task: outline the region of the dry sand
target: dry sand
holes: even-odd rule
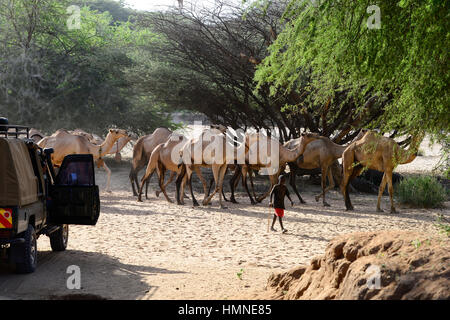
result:
[[[271,272],[279,272],[306,263],[313,257],[322,253],[328,241],[337,235],[358,231],[370,231],[390,229],[413,230],[437,233],[434,223],[438,213],[449,215],[448,202],[443,210],[410,209],[398,205],[399,214],[376,213],[376,195],[350,194],[355,208],[355,212],[345,212],[343,198],[336,190],[329,193],[327,198],[332,207],[325,208],[314,200],[314,196],[319,190],[319,186],[312,186],[299,181],[300,190],[307,204],[296,204],[293,208],[287,207],[285,227],[290,231],[286,234],[267,232],[268,218],[267,200],[256,206],[251,206],[248,199],[241,194],[237,199],[240,204],[229,204],[228,210],[219,210],[216,197],[211,206],[192,208],[190,199],[185,206],[167,203],[163,197],[155,197],[156,184],[153,177],[149,192],[150,199],[139,204],[132,195],[128,179],[129,164],[112,168],[112,193],[101,192],[101,216],[96,226],[71,226],[67,252],[51,253],[48,237],[42,236],[38,241],[38,268],[35,273],[27,275],[17,275],[8,266],[0,266],[0,297],[18,299],[46,299],[52,296],[63,296],[69,294],[92,294],[111,299],[227,299],[244,296],[253,291],[259,291],[264,287]],[[68,265],[78,265],[81,270],[81,290],[70,290],[66,288],[66,281],[69,276],[66,272]],[[105,171],[97,171],[96,179],[102,190],[105,185]],[[382,208],[389,208],[389,199],[383,196]],[[174,194],[172,186],[168,193],[173,198]],[[202,200],[202,194],[196,193],[197,199]]]

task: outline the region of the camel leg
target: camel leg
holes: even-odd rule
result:
[[[236,166],[235,172],[230,180],[230,186],[231,192],[230,201],[233,203],[238,203],[235,199],[235,195],[234,195],[237,183],[239,180],[241,173],[241,168],[240,166]]]
[[[256,201],[257,197],[254,186],[253,177],[253,170],[251,169],[248,170],[248,174],[250,181],[251,187],[252,189],[253,197]]]
[[[182,189],[181,191],[181,195],[184,195],[184,184],[183,186],[185,175],[186,177],[186,168],[183,164],[181,170],[179,170],[178,176],[176,180],[176,196],[177,204],[180,205],[184,204],[184,196],[180,198],[180,189]]]
[[[219,175],[218,187],[219,189],[219,204],[221,209],[227,209],[227,207],[223,205],[222,200],[223,190],[223,186],[224,178],[228,168],[229,167],[225,164],[220,168]]]
[[[383,175],[383,177],[379,187],[379,190],[377,202],[377,212],[383,212],[383,210],[381,208],[381,201],[382,195],[384,191],[387,182],[386,175],[386,171]]]
[[[224,191],[223,185],[224,179],[225,176],[228,171],[228,165],[225,165],[225,170],[223,180],[221,186],[221,194],[223,198],[224,201],[228,202],[228,199],[227,199],[225,194]]]
[[[193,192],[192,181],[192,176],[193,178],[192,172],[190,176],[190,177],[187,178],[190,190],[191,195],[193,200],[193,204],[194,208],[195,206],[199,206],[199,204],[195,197]]]
[[[269,175],[269,179],[271,184],[270,187],[266,193],[265,193],[257,199],[257,202],[260,203],[269,195],[273,187],[277,182],[279,174],[280,173],[273,175]]]
[[[211,178],[210,181],[208,189],[207,195],[208,197],[211,191],[212,186],[214,182],[214,178]]]
[[[138,188],[137,175],[134,168],[131,168],[129,175],[130,181],[132,188],[133,196],[138,196],[136,189]],[[135,185],[135,181],[136,183],[136,188]]]
[[[385,171],[386,177],[387,177],[388,189],[390,200],[391,208],[390,213],[397,213],[397,212],[394,205],[393,194],[393,188],[392,175],[392,171]]]
[[[209,203],[214,195],[215,195],[219,188],[218,187],[219,176],[220,170],[221,166],[220,168],[218,165],[212,165],[212,170],[215,182],[215,188],[213,192],[208,197],[203,200],[202,204],[205,206]]]
[[[142,195],[144,184],[148,182],[153,174],[156,168],[149,166],[148,165],[145,173],[141,180],[141,184],[139,188],[138,195],[138,202],[142,202]]]
[[[193,173],[192,169],[188,166],[187,167],[186,180],[189,186],[190,191],[193,203],[193,206],[199,206],[199,204],[195,197],[193,192],[192,181]],[[195,170],[199,168],[194,168],[194,169],[197,173],[199,171]],[[203,177],[202,178],[204,181]]]
[[[108,167],[104,161],[103,162],[103,167],[105,170],[107,174],[107,178],[106,189],[105,191],[109,193],[111,193],[110,185],[111,175],[111,171]]]
[[[164,185],[164,189],[167,188],[168,184],[170,184],[172,182],[176,175],[176,172],[172,171],[171,170],[170,175],[168,180]],[[156,192],[155,190],[155,194],[158,198],[160,194],[160,192],[158,189]]]
[[[296,167],[296,164],[289,164],[290,172],[289,179],[289,183],[292,188],[296,194],[299,199],[300,203],[304,204],[305,203],[306,203],[302,198],[297,189],[296,184],[296,171],[297,171],[295,167]]]
[[[247,182],[247,173],[251,174],[249,173],[251,172],[247,170],[247,168],[242,167],[242,173],[241,171],[242,177],[242,183],[244,187],[245,188],[250,200],[252,205],[255,205],[257,202],[253,199],[257,199],[254,197],[253,198],[249,190]],[[254,190],[253,188],[253,192],[254,194]]]
[[[326,202],[325,197],[326,189],[327,189],[326,185],[327,175],[329,178],[331,170],[329,170],[329,167],[323,166],[321,169],[321,181],[322,193],[318,195],[315,196],[315,199],[317,203],[322,196],[323,198],[323,206],[331,206]],[[330,179],[330,183],[331,185],[331,181]]]
[[[332,190],[335,186],[335,182],[333,176],[333,175],[330,169],[328,171],[328,178],[329,184],[324,191],[324,195],[330,190]],[[322,195],[319,195],[319,199],[321,196]],[[348,186],[351,187],[351,185]]]
[[[204,191],[204,199],[208,197],[209,192],[206,180],[204,178],[201,173],[200,167],[196,167],[198,166],[194,167],[194,170],[196,174],[200,180],[202,184]]]
[[[173,203],[173,202],[168,196],[165,189],[165,185],[164,183],[166,168],[161,164],[163,163],[158,163],[159,171],[159,184],[160,188],[164,195],[166,199],[169,203]]]
[[[349,211],[353,210],[354,208],[351,203],[349,195],[349,184],[351,180],[352,180],[360,174],[363,168],[361,165],[358,165],[352,170],[347,173],[351,175],[346,174],[344,178],[344,186],[343,192],[346,206],[346,210]]]
[[[148,191],[150,179],[149,178],[146,182],[146,186],[145,195],[146,199],[148,199]]]

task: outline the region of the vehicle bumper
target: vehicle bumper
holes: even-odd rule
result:
[[[13,244],[17,244],[26,242],[24,238],[14,238],[12,239],[0,239],[0,245]]]

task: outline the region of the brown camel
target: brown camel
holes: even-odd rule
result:
[[[298,171],[297,168],[302,169],[312,169],[321,168],[321,182],[322,192],[314,197],[317,202],[322,196],[323,206],[329,206],[325,198],[325,194],[335,186],[335,180],[333,176],[341,178],[340,167],[337,159],[341,158],[344,151],[347,147],[335,143],[328,138],[320,135],[318,139],[308,144],[302,156],[298,158],[295,162],[288,163],[290,172],[290,184],[294,191],[297,195],[301,203],[305,203],[301,197],[296,187],[295,178]],[[288,141],[283,145],[287,148],[292,149],[299,145],[301,138]],[[361,130],[360,132],[353,141],[361,139],[365,132]],[[329,182],[328,188],[326,184],[327,177]],[[337,182],[340,183],[341,179]]]
[[[278,148],[278,166],[275,170],[268,174],[271,186],[268,191],[257,199],[255,201],[260,202],[268,196],[274,185],[278,182],[278,178],[280,174],[284,169],[287,163],[294,161],[303,154],[308,144],[320,137],[317,133],[303,133],[299,139],[299,142],[295,148],[289,149],[280,144],[275,138],[269,138],[258,133],[259,134],[251,134],[246,137],[246,145],[248,145],[249,150],[251,149],[256,150],[256,146],[260,151],[262,138],[267,139],[267,151],[271,150],[272,144],[274,148]],[[256,162],[250,163],[251,157],[247,151],[246,158],[246,164],[242,166],[242,175],[244,180],[243,184],[246,184],[246,177],[247,173],[251,174],[251,171],[258,171],[263,168],[267,168],[272,166],[271,162],[267,163],[266,158],[258,152]],[[267,153],[268,157],[271,157],[271,154]]]
[[[377,211],[382,212],[380,204],[382,195],[387,183],[390,199],[391,207],[390,212],[395,214],[396,210],[393,201],[393,190],[392,177],[393,171],[397,165],[410,163],[416,158],[418,148],[424,136],[423,132],[412,136],[410,147],[406,150],[401,148],[397,142],[390,138],[382,136],[373,131],[367,131],[359,141],[352,142],[345,150],[342,155],[343,175],[343,181],[341,185],[341,190],[343,194],[347,210],[353,210],[349,195],[348,188],[349,182],[354,178],[359,175],[364,168],[376,170],[384,173],[379,189],[377,205]]]
[[[187,141],[186,137],[180,134],[172,133],[168,138],[166,142],[160,144],[155,147],[149,158],[145,174],[142,178],[140,188],[139,186],[138,201],[142,202],[142,194],[144,183],[147,182],[156,170],[159,177],[159,185],[167,201],[172,203],[173,202],[168,196],[166,192],[166,186],[174,179],[175,175],[181,173],[181,168],[178,164],[178,162],[174,162],[173,158],[178,159],[176,156],[179,154],[180,150]],[[173,171],[168,180],[164,185],[164,177],[167,170]],[[177,196],[177,204],[184,204],[183,200],[183,196],[181,200]],[[196,173],[203,179],[203,178],[199,172]]]
[[[43,138],[38,144],[41,148],[53,148],[54,152],[52,155],[52,161],[55,166],[60,166],[65,156],[71,154],[92,154],[95,160],[103,158],[111,149],[116,141],[122,137],[128,136],[128,134],[125,130],[119,129],[110,129],[103,144],[99,145],[93,144],[85,137],[78,135],[72,135],[66,130],[60,129],[51,136]],[[110,182],[111,172],[110,170],[103,161],[103,165],[108,175],[107,180],[106,191],[110,193]]]
[[[133,148],[133,156],[131,169],[129,175],[133,193],[134,196],[138,196],[137,190],[139,189],[138,176],[138,172],[146,166],[149,162],[150,157],[155,148],[160,144],[165,143],[173,132],[166,128],[163,127],[155,129],[153,133],[139,138]],[[146,182],[146,192],[145,194],[147,200],[148,198],[147,194],[149,179],[147,179]]]

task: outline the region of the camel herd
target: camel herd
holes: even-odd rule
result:
[[[226,200],[223,190],[224,177],[227,171],[233,172],[230,182],[231,192],[230,201],[236,203],[234,193],[240,178],[252,205],[266,198],[278,180],[279,175],[289,168],[289,182],[302,204],[304,202],[295,185],[295,178],[300,169],[320,169],[322,192],[315,197],[317,202],[321,197],[323,206],[330,206],[326,201],[326,193],[336,185],[340,185],[347,210],[353,210],[349,195],[349,182],[367,168],[384,172],[378,195],[377,211],[381,211],[380,200],[387,183],[391,206],[391,212],[396,212],[393,201],[392,173],[396,165],[409,163],[415,159],[419,145],[423,138],[423,133],[413,136],[408,149],[403,149],[393,139],[382,136],[373,131],[363,130],[347,145],[339,145],[327,138],[315,133],[303,133],[300,137],[281,144],[277,139],[258,133],[246,133],[239,143],[235,137],[231,137],[224,126],[215,125],[203,130],[199,136],[191,139],[165,128],[157,128],[153,133],[136,139],[133,149],[133,157],[129,176],[133,194],[141,202],[144,186],[146,199],[148,199],[148,184],[153,173],[157,172],[159,186],[167,201],[173,202],[166,192],[166,186],[176,178],[176,202],[181,205],[185,202],[185,185],[189,187],[193,206],[199,206],[192,189],[192,178],[194,172],[202,183],[204,194],[202,205],[208,205],[214,196],[218,194],[220,207],[225,208],[222,198]],[[111,171],[102,160],[106,154],[116,154],[116,158],[120,158],[120,151],[133,137],[123,129],[110,129],[105,139],[78,129],[71,131],[60,129],[50,136],[46,137],[33,128],[29,136],[42,148],[53,148],[52,161],[58,167],[66,154],[92,154],[98,167],[103,166],[108,173],[106,191],[110,191],[110,181]],[[271,185],[264,194],[257,198],[253,186],[252,173],[265,169]],[[201,168],[211,169],[214,180],[208,185],[202,174]],[[146,167],[144,175],[139,184],[138,173]],[[251,194],[246,179],[250,178],[252,189]],[[165,183],[165,174],[168,170],[171,174]],[[210,192],[212,182],[216,183],[214,190]],[[271,151],[268,153],[260,153],[262,149]],[[337,161],[342,157],[342,167]]]

